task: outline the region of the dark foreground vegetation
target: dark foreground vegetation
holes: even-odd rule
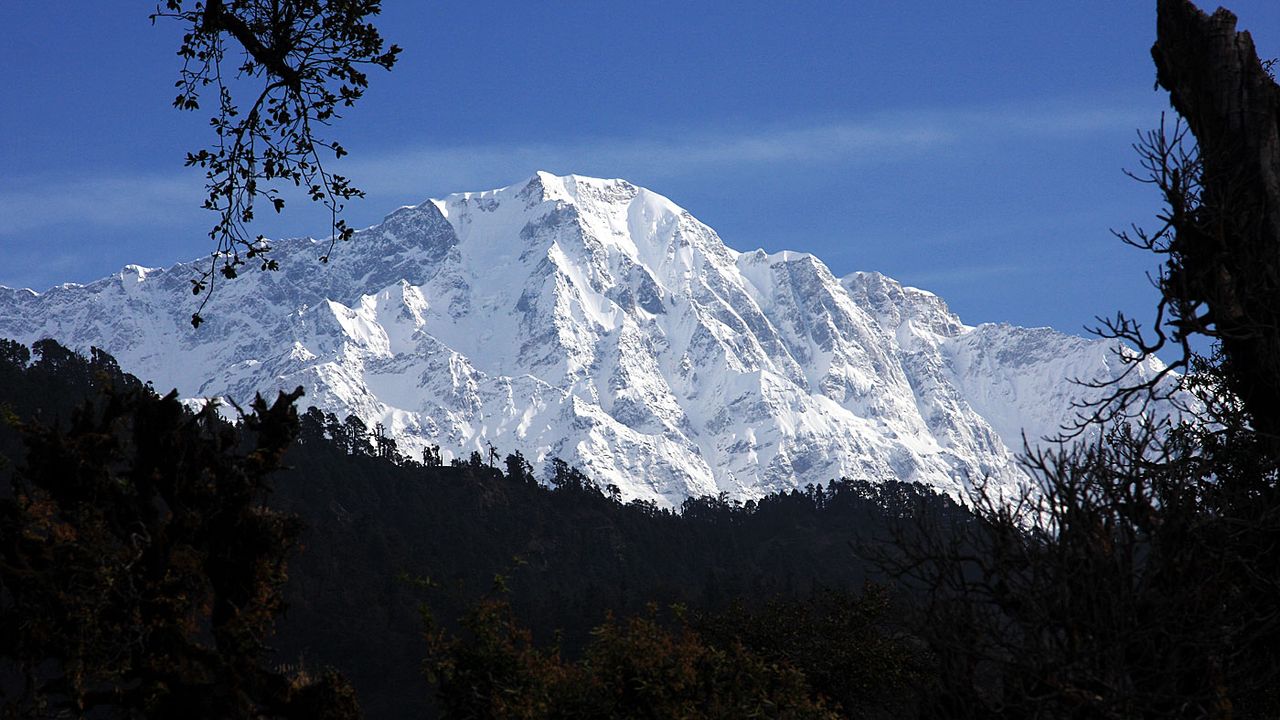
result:
[[[6,341],[0,366],[0,400],[11,418],[0,439],[13,488],[4,501],[5,702],[18,714],[100,706],[164,715],[177,703],[218,703],[207,715],[310,716],[314,697],[333,698],[335,717],[344,717],[355,691],[368,716],[395,717],[440,713],[463,717],[748,716],[878,716],[911,704],[928,671],[925,653],[901,628],[886,589],[866,584],[870,565],[855,553],[868,541],[908,533],[922,511],[955,524],[969,516],[954,503],[920,486],[835,482],[742,505],[708,497],[687,501],[679,514],[640,502],[625,504],[558,462],[550,487],[538,484],[518,454],[497,469],[479,461],[434,467],[378,455],[372,437],[313,410],[296,419],[287,395],[274,405],[258,404],[238,434],[209,412],[193,414],[120,372],[109,355],[82,358],[49,341],[38,342],[33,360],[25,347]],[[267,486],[261,472],[275,466],[293,432],[299,434]],[[243,637],[223,637],[221,626],[251,624]],[[217,572],[224,565],[242,573],[225,582]],[[253,482],[226,485],[227,473]]]
[[[299,584],[281,642],[295,652],[336,665],[358,651],[370,659],[365,668],[347,672],[358,688],[373,687],[372,698],[403,697],[405,687],[421,687],[415,671],[426,650],[442,694],[473,706],[472,696],[547,695],[548,714],[599,716],[599,699],[561,696],[592,685],[577,674],[601,672],[596,661],[571,670],[551,647],[568,659],[630,656],[671,666],[633,669],[637,673],[684,672],[695,655],[708,663],[682,700],[696,705],[709,700],[697,691],[737,698],[746,679],[719,676],[732,667],[745,674],[755,661],[763,674],[781,656],[786,640],[759,626],[755,645],[727,631],[723,618],[704,616],[744,600],[734,611],[745,618],[769,598],[799,599],[814,596],[847,616],[815,617],[813,622],[845,623],[868,640],[825,659],[794,637],[786,653],[811,652],[807,660],[829,680],[828,696],[839,694],[866,704],[894,701],[913,653],[882,640],[891,632],[884,594],[861,595],[871,567],[855,555],[855,544],[889,537],[925,504],[939,514],[966,515],[953,502],[919,486],[836,482],[741,505],[714,498],[691,499],[676,513],[638,502],[623,504],[572,469],[556,463],[549,488],[538,484],[519,455],[507,457],[504,469],[487,467],[477,455],[461,466],[432,468],[369,457],[327,440],[316,422],[289,459],[295,467],[280,477],[273,505],[298,514],[313,528],[295,565]],[[619,648],[658,627],[672,633],[663,649]],[[313,628],[333,617],[345,619],[332,633],[342,644],[315,647]],[[822,634],[779,621],[788,611],[804,617],[808,607],[773,607],[779,632]],[[417,608],[431,608],[426,646]],[[460,617],[471,641],[459,642],[451,636]],[[885,678],[867,680],[872,662],[885,664]],[[755,658],[745,648],[771,644],[778,648]],[[720,717],[743,717],[744,708],[728,704]],[[656,691],[677,679],[659,676],[648,683]],[[759,675],[764,688],[787,678]],[[715,626],[716,633],[693,632],[702,625]],[[474,688],[477,676],[495,685]],[[495,667],[503,667],[510,677],[494,677]],[[507,707],[496,715],[524,716]],[[667,612],[673,605],[686,607],[685,614]]]
[[[89,361],[47,340],[37,343],[34,364],[25,346],[0,340],[0,405],[5,415],[0,441],[7,481],[0,495],[0,683],[6,717],[140,716],[198,718],[246,717],[260,712],[275,717],[349,717],[358,712],[353,689],[335,673],[287,674],[262,662],[283,598],[286,562],[302,527],[297,518],[262,506],[271,474],[294,436],[296,395],[283,395],[271,406],[259,399],[240,431],[208,413],[190,414],[172,394],[162,398],[120,370],[112,358],[96,350]]]

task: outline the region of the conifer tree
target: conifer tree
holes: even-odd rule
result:
[[[7,716],[92,716],[212,718],[359,718],[353,690],[334,672],[288,674],[269,668],[265,660],[275,618],[282,609],[286,562],[300,530],[296,518],[266,508],[267,478],[296,434],[298,421],[293,405],[302,390],[280,395],[273,404],[256,398],[240,432],[219,419],[211,406],[193,415],[171,394],[161,398],[135,382],[131,387],[107,387],[60,423],[55,416],[22,425],[27,451],[0,503],[0,668]],[[91,364],[49,341],[38,347],[44,372],[59,373],[63,380],[115,365],[96,353]],[[39,362],[24,371],[35,375],[42,372]],[[22,356],[6,346],[10,359]]]

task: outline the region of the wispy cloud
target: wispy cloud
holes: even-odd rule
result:
[[[372,194],[404,192],[406,188],[436,194],[464,189],[479,189],[519,179],[536,169],[604,176],[658,179],[763,167],[856,166],[897,161],[947,149],[1001,143],[1005,152],[1023,152],[1022,143],[1063,139],[1103,131],[1129,131],[1149,121],[1145,110],[1130,106],[1058,101],[1012,104],[982,108],[883,113],[857,120],[751,130],[702,130],[671,132],[665,137],[594,138],[554,143],[483,143],[403,148],[392,154],[355,159],[346,168]]]
[[[519,179],[539,169],[568,173],[653,178],[682,176],[734,167],[863,162],[925,150],[953,141],[950,132],[940,127],[891,127],[883,125],[847,123],[768,131],[685,133],[674,139],[646,137],[593,139],[555,143],[491,143],[412,147],[381,155],[363,155],[343,162],[341,169],[373,198],[411,193],[424,195],[485,188]],[[200,176],[176,167],[172,174],[128,176],[114,175],[55,180],[11,180],[0,187],[0,235],[20,237],[42,227],[60,224],[105,228],[137,227],[189,219],[202,194]]]
[[[1005,136],[1019,136],[1029,139],[1046,139],[1082,135],[1102,131],[1120,130],[1127,132],[1151,124],[1152,118],[1146,108],[1131,104],[1111,105],[1054,101],[1030,105],[1023,103],[955,112],[949,118],[961,136],[971,137],[979,133],[999,133]]]
[[[817,163],[855,163],[882,160],[939,146],[955,140],[948,129],[941,127],[887,127],[875,124],[837,123],[798,128],[745,132],[688,132],[675,137],[598,138],[556,143],[479,144],[445,147],[421,146],[378,157],[367,157],[353,161],[347,169],[371,193],[404,191],[407,186],[437,192],[485,186],[499,178],[513,181],[537,169],[609,176],[637,176],[663,178],[743,166],[802,165]]]
[[[201,181],[176,169],[172,174],[127,176],[118,174],[67,179],[23,180],[11,178],[0,189],[0,216],[6,220],[0,226],[0,235],[24,235],[35,229],[58,224],[80,225],[90,227],[120,228],[173,221],[190,211],[202,196]]]
[[[1016,276],[1028,272],[1029,268],[1020,264],[996,264],[970,265],[905,272],[900,279],[904,282],[925,288],[936,286],[940,287],[955,284],[969,284]]]
[[[1016,145],[1019,139],[1049,139],[1141,125],[1146,118],[1134,108],[1095,104],[1061,102],[913,112],[884,113],[857,120],[744,130],[682,130],[642,137],[590,138],[560,142],[450,144],[409,147],[381,155],[366,154],[344,161],[341,169],[375,200],[415,193],[413,198],[516,181],[536,169],[649,180],[755,168],[825,166],[856,167],[871,163],[893,162],[927,153],[994,142]],[[157,226],[189,219],[202,194],[199,174],[177,168],[171,173],[131,176],[116,174],[60,180],[9,178],[0,186],[0,236],[20,237],[40,228],[55,225],[81,226],[87,229]]]

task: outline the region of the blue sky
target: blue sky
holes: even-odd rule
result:
[[[353,153],[340,167],[369,193],[346,214],[356,228],[374,223],[393,208],[455,191],[487,189],[520,181],[539,169],[627,179],[663,193],[712,226],[735,249],[806,250],[821,256],[836,274],[873,269],[941,294],[966,322],[1006,321],[1079,333],[1097,315],[1123,309],[1145,318],[1154,295],[1144,276],[1155,259],[1117,243],[1108,230],[1151,219],[1158,198],[1120,172],[1136,163],[1130,147],[1138,130],[1158,123],[1166,96],[1153,90],[1154,1],[1000,2],[745,2],[741,0],[601,2],[438,2],[386,0],[379,27],[406,51],[394,72],[374,74],[366,99],[333,132]],[[63,281],[87,282],[128,264],[165,265],[208,252],[200,173],[180,167],[183,154],[207,141],[206,116],[171,110],[179,28],[148,23],[149,3],[14,0],[0,4],[0,69],[0,284],[43,289]],[[1249,0],[1231,5],[1265,57],[1280,56],[1280,2]],[[327,216],[297,201],[258,229],[269,236],[325,233]]]

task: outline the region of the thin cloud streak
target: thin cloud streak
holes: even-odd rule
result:
[[[552,143],[506,145],[489,144],[455,147],[423,147],[382,157],[352,161],[347,170],[369,193],[402,193],[407,188],[421,188],[437,193],[486,187],[495,182],[512,181],[539,169],[610,177],[623,175],[665,178],[737,166],[800,165],[819,163],[857,164],[924,151],[955,141],[950,132],[942,128],[913,128],[894,130],[872,126],[839,124],[767,133],[689,135],[678,140],[636,139],[604,139],[556,144]]]
[[[409,189],[435,195],[466,189],[481,189],[519,179],[539,169],[562,173],[655,179],[688,176],[703,172],[772,166],[838,165],[848,167],[900,161],[913,156],[994,142],[1051,140],[1105,131],[1129,132],[1151,119],[1145,109],[1057,102],[944,112],[886,113],[866,121],[826,124],[794,129],[740,133],[682,133],[677,141],[642,138],[588,140],[568,143],[500,144],[412,148],[381,157],[357,159],[347,169],[370,194],[397,194]]]
[[[908,271],[900,273],[899,280],[910,285],[927,289],[932,286],[939,286],[958,283],[972,283],[1000,278],[1006,278],[1028,272],[1030,268],[1014,264],[998,264],[994,265],[978,265],[950,267],[945,269],[924,270],[916,272]]]
[[[5,184],[23,189],[0,189],[0,216],[6,219],[0,227],[0,235],[24,235],[33,230],[53,225],[81,225],[91,228],[121,228],[152,225],[157,221],[170,222],[188,219],[202,197],[202,182],[176,170],[172,175],[107,176],[35,183],[11,182]]]
[[[365,154],[341,163],[341,173],[350,177],[376,201],[387,198],[421,198],[469,189],[485,189],[524,178],[536,170],[650,180],[773,166],[799,167],[820,165],[849,167],[898,161],[939,151],[994,142],[1008,143],[1010,138],[1045,139],[1138,127],[1145,117],[1139,109],[1060,102],[1013,105],[983,109],[881,114],[864,121],[750,132],[673,132],[674,139],[642,138],[601,138],[559,143],[484,143],[443,147],[423,146],[378,156]],[[0,190],[0,236],[19,237],[52,225],[118,229],[190,222],[202,195],[203,178],[176,168],[173,173],[135,176],[109,175],[46,182],[10,178]]]
[[[1096,132],[1118,130],[1131,132],[1151,124],[1152,116],[1147,108],[1132,106],[1118,107],[1078,105],[1073,103],[1056,102],[1043,104],[1033,108],[1018,106],[959,112],[952,116],[953,122],[962,128],[961,134],[967,136],[997,131],[1029,138],[1057,138],[1087,134]]]

